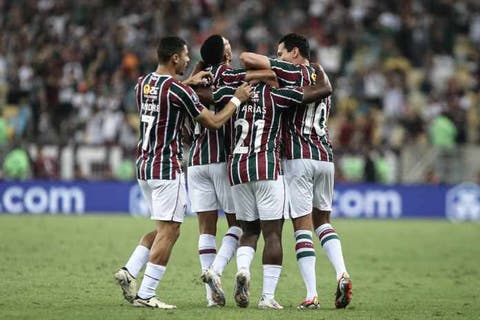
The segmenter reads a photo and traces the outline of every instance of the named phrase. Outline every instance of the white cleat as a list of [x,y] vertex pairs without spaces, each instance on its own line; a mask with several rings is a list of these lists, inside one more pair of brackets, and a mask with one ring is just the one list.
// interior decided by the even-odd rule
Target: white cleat
[[163,309],[167,310],[176,309],[176,306],[167,304],[157,299],[156,295],[152,297],[147,299],[143,299],[137,296],[133,301],[133,306],[138,307],[145,307]]
[[135,278],[125,269],[122,268],[117,271],[114,275],[114,277],[118,285],[121,287],[124,298],[130,303],[134,303],[133,302],[136,296],[136,291],[137,291]]
[[207,284],[209,284],[208,285],[212,291],[212,300],[219,306],[225,306],[225,298],[224,291],[223,291],[220,277],[217,273],[210,268],[209,268],[203,272],[201,276],[203,282]]
[[234,298],[236,302],[237,306],[244,308],[248,306],[249,302],[249,298],[250,292],[249,293],[250,279],[250,275],[246,269],[240,269],[236,275],[236,279],[234,293]]
[[207,307],[210,308],[216,308],[221,306],[219,305],[214,301],[212,300],[214,299],[208,299],[207,302]]
[[267,299],[263,297],[259,300],[258,307],[260,309],[270,309],[279,310],[283,309],[283,306],[282,306],[272,298],[273,299]]

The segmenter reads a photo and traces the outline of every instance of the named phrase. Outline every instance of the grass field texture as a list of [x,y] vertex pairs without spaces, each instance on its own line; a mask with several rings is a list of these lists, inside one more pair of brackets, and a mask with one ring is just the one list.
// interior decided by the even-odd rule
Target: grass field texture
[[[346,310],[335,310],[333,302],[336,282],[334,272],[317,240],[317,277],[319,296],[322,306],[320,310],[297,311],[294,307],[304,298],[304,288],[295,259],[292,227],[290,221],[286,222],[284,232],[284,265],[276,297],[286,310],[274,311],[256,309],[262,286],[261,267],[261,252],[263,244],[259,246],[252,268],[251,305],[246,309],[237,309],[232,297],[234,275],[236,271],[235,259],[230,263],[223,276],[223,284],[227,297],[227,307],[207,310],[197,253],[198,228],[195,217],[186,219],[163,280],[157,292],[161,299],[178,307],[175,311],[154,310],[130,307],[123,299],[113,280],[113,272],[125,263],[141,235],[154,227],[150,220],[123,216],[0,216],[0,319],[139,319],[290,319],[480,319],[480,224],[453,224],[443,221],[403,220],[339,220],[333,223],[341,237],[346,262],[353,281],[353,301]],[[224,233],[226,222],[222,218],[219,222],[219,232]]]

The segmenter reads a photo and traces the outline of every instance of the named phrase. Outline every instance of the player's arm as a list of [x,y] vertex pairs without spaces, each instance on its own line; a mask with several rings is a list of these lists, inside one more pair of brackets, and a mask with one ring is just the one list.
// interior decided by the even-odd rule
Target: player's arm
[[185,85],[194,86],[202,85],[206,85],[212,81],[213,79],[213,74],[209,71],[201,71],[192,75],[188,78],[181,82]]
[[247,81],[251,84],[254,84],[262,82],[274,87],[278,87],[278,80],[276,75],[274,71],[267,69],[264,69],[260,70],[248,70],[246,74],[245,79]]
[[202,61],[198,61],[200,62],[197,62],[191,73],[189,77],[191,77],[205,69],[207,67],[205,63]]
[[246,69],[271,69],[270,59],[266,56],[259,54],[251,52],[242,52],[239,57],[240,61],[244,65]]
[[201,123],[205,127],[209,129],[218,129],[233,115],[237,108],[242,103],[248,100],[252,92],[252,88],[249,84],[245,83],[236,89],[234,96],[220,112],[214,113],[207,109],[203,109],[199,115],[195,118],[197,122]]
[[310,103],[329,96],[332,92],[332,87],[328,77],[322,67],[318,64],[310,64],[315,69],[315,73],[317,78],[316,80],[316,84],[312,86],[304,86],[303,89],[304,93],[302,103]]
[[204,86],[199,86],[194,88],[195,91],[199,97],[200,101],[205,105],[209,105],[214,104],[214,101],[211,87],[210,86],[202,87]]

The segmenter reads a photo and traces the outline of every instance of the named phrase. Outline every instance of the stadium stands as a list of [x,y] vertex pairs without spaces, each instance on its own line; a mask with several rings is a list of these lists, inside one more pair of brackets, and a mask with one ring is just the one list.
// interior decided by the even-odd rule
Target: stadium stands
[[[21,144],[28,150],[46,145],[91,145],[121,148],[125,159],[131,158],[136,140],[136,125],[131,116],[136,110],[133,86],[138,75],[154,68],[156,41],[161,35],[174,34],[184,37],[191,46],[192,66],[197,59],[201,42],[212,33],[223,33],[230,39],[236,56],[245,49],[273,56],[276,51],[276,42],[284,33],[297,32],[308,36],[312,49],[312,59],[321,63],[331,78],[334,88],[334,106],[329,122],[329,133],[336,151],[338,181],[353,181],[402,182],[405,170],[422,162],[411,181],[455,182],[462,179],[462,166],[448,165],[436,166],[436,158],[427,152],[421,158],[409,157],[409,152],[436,149],[439,135],[454,142],[451,150],[438,150],[445,161],[455,162],[462,157],[464,146],[478,148],[480,137],[480,50],[480,6],[478,1],[395,1],[353,0],[267,1],[199,0],[159,1],[42,0],[38,1],[1,1],[0,7],[0,105],[9,143],[0,145],[0,159],[15,145]],[[51,171],[58,175],[58,170],[45,170],[34,164],[33,176],[45,177]],[[115,168],[102,168],[101,174],[110,179]],[[442,132],[441,121],[456,129]],[[30,153],[33,162],[38,160]]]

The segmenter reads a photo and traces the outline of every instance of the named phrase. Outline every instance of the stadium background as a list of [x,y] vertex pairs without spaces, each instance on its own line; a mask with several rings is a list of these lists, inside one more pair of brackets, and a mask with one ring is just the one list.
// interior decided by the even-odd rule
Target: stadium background
[[[479,81],[480,9],[476,1],[336,1],[322,0],[300,1],[217,1],[213,0],[165,1],[40,1],[0,1],[0,113],[0,155],[3,203],[0,212],[38,212],[69,211],[51,199],[56,181],[98,181],[100,186],[105,181],[127,181],[134,185],[133,157],[138,127],[133,87],[138,76],[153,69],[156,64],[156,39],[167,34],[176,34],[186,39],[190,46],[192,61],[190,68],[199,60],[199,46],[211,33],[220,33],[229,38],[233,48],[235,67],[240,51],[250,50],[274,57],[278,39],[289,31],[303,34],[310,40],[312,60],[322,63],[334,86],[333,106],[328,125],[336,160],[336,184],[341,188],[344,183],[369,183],[352,186],[354,193],[344,200],[346,210],[337,210],[340,216],[399,216],[395,211],[395,196],[411,203],[398,186],[415,184],[440,185],[442,192],[425,194],[431,204],[423,212],[425,216],[446,216],[448,187],[467,181],[478,184],[480,179],[480,98]],[[480,190],[474,185],[467,185],[467,196],[452,195],[461,202],[460,209],[467,208],[466,217],[480,218]],[[372,187],[371,182],[384,197],[356,207],[368,207],[359,214],[342,213],[356,206]],[[38,187],[45,191],[29,192],[28,185],[22,185],[22,190],[11,190],[12,181],[32,180],[51,181]],[[109,211],[137,211],[144,205],[136,203],[119,208],[111,207]],[[390,207],[382,211],[368,212],[369,206]],[[417,216],[415,212],[401,210],[404,216]],[[341,201],[342,190],[336,189],[337,198]],[[75,196],[60,194],[60,200]],[[15,200],[23,204],[10,206]],[[96,193],[92,188],[83,193]],[[415,188],[407,191],[414,196]],[[388,194],[392,187],[396,195]]]

